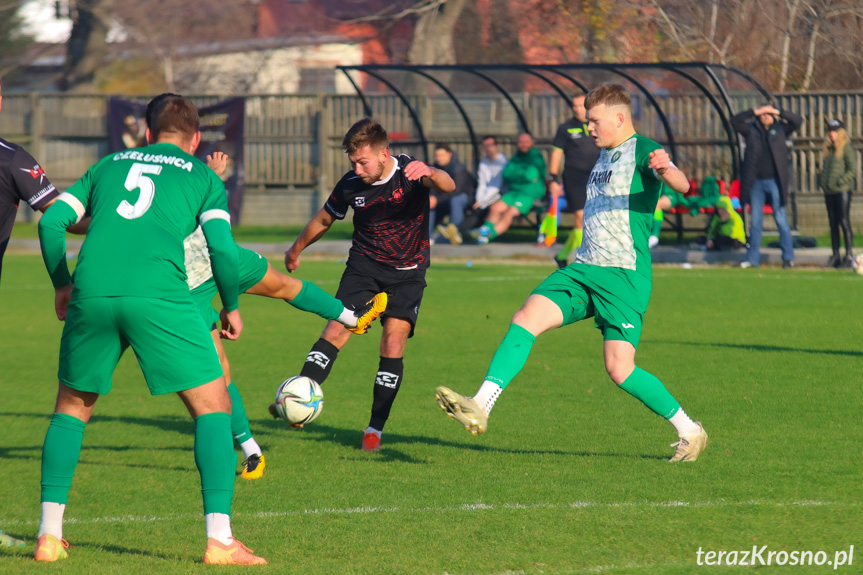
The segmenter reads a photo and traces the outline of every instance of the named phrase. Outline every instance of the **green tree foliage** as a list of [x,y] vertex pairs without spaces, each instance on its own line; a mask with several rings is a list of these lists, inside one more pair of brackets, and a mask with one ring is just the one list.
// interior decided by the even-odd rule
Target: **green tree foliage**
[[32,37],[23,32],[23,20],[20,14],[20,6],[15,3],[0,4],[0,73],[4,76],[13,73],[21,65],[24,60],[23,56],[34,41]]

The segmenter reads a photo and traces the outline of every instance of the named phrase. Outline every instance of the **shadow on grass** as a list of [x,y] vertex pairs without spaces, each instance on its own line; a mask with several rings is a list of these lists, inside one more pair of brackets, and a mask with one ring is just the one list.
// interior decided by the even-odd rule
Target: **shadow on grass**
[[[113,458],[109,465],[134,469],[151,469],[163,471],[175,471],[182,472],[195,470],[193,459],[193,447],[190,443],[189,447],[165,447],[113,446],[103,445],[91,446],[83,445],[81,451],[81,456],[78,465],[91,465],[106,466],[104,461],[90,461],[85,457],[88,452],[93,453],[104,451],[115,453],[128,452],[151,452],[180,451],[189,453],[190,464],[186,466],[172,466],[141,463],[119,462]],[[0,460],[28,460],[41,461],[42,445],[29,446],[0,447]]]
[[[174,432],[186,435],[194,435],[194,422],[189,416],[161,416],[150,418],[93,414],[88,424],[88,428],[106,422],[131,424],[152,427],[165,431]],[[0,417],[29,417],[44,420],[49,423],[53,413],[0,412]]]
[[70,558],[74,552],[75,548],[85,548],[89,551],[98,553],[102,552],[106,552],[121,556],[138,556],[169,561],[179,561],[183,558],[178,555],[169,555],[148,550],[126,547],[85,540],[77,540],[69,547]]
[[[404,454],[391,446],[399,445],[422,444],[426,445],[485,453],[501,453],[521,455],[551,455],[569,457],[609,457],[650,460],[667,460],[667,456],[630,453],[609,453],[578,451],[569,451],[553,449],[517,449],[497,447],[466,442],[459,443],[433,437],[385,432],[378,457],[385,461],[402,461],[408,463],[429,463]],[[266,428],[269,434],[295,433],[302,434],[303,440],[334,443],[359,452],[363,432],[352,429],[339,428],[327,425],[310,424],[306,429],[294,431],[289,429],[284,422],[275,420],[260,420],[254,422],[254,427],[259,430]]]
[[847,350],[822,350],[770,345],[752,344],[711,343],[703,342],[691,342],[651,339],[642,339],[641,343],[668,344],[701,347],[712,347],[737,349],[750,351],[763,352],[783,353],[785,352],[815,354],[816,355],[833,355],[849,357],[863,357],[863,351]]

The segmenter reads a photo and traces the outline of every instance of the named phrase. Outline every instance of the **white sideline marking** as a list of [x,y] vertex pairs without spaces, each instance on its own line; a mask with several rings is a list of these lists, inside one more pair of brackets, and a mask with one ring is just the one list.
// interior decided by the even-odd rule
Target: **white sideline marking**
[[[502,509],[508,510],[556,509],[579,508],[621,508],[734,507],[757,506],[782,508],[787,507],[831,506],[846,507],[855,507],[859,504],[855,502],[845,502],[806,500],[786,502],[760,501],[755,500],[743,501],[716,501],[685,502],[681,501],[651,502],[608,502],[576,501],[568,504],[540,503],[525,504],[519,503],[486,504],[482,503],[466,503],[450,506],[408,507],[374,507],[368,506],[348,508],[324,508],[280,511],[264,511],[248,513],[234,513],[233,517],[273,518],[306,515],[400,513],[447,512],[479,512]],[[168,521],[201,520],[201,514],[194,515],[160,516],[123,516],[88,518],[66,518],[64,524],[119,523],[150,523]],[[13,520],[0,518],[0,525],[39,525],[39,520]]]

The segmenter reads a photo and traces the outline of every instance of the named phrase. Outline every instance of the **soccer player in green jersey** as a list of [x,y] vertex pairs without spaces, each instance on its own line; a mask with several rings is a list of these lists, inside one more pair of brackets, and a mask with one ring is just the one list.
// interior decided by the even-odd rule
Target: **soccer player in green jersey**
[[613,382],[671,423],[680,437],[671,461],[694,461],[707,445],[708,437],[701,424],[691,420],[658,378],[635,366],[635,355],[650,294],[652,282],[650,253],[647,244],[654,211],[662,184],[682,194],[689,186],[686,176],[672,163],[668,154],[655,142],[636,134],[631,117],[631,100],[623,87],[605,83],[590,92],[585,102],[589,133],[602,151],[589,177],[584,215],[584,236],[574,262],[565,268],[555,272],[536,288],[513,318],[508,332],[493,358],[484,381],[475,396],[466,398],[443,386],[436,388],[436,398],[441,408],[475,434],[485,432],[491,409],[502,392],[523,367],[536,338],[541,333],[591,317],[603,335],[603,352],[606,370]]
[[[339,323],[355,334],[364,334],[371,323],[386,310],[387,294],[383,291],[355,310],[347,309],[341,301],[322,290],[313,283],[291,277],[276,271],[262,256],[253,251],[237,246],[239,267],[239,292],[283,300],[296,308]],[[217,327],[219,315],[212,306],[212,301],[217,289],[209,259],[206,240],[199,227],[184,240],[185,256],[185,265],[192,297],[207,326],[211,326],[211,335],[216,346],[232,403],[231,430],[233,437],[243,452],[244,459],[241,476],[249,480],[261,478],[267,461],[253,436],[241,396],[232,378],[229,364]],[[227,164],[227,154],[216,152],[207,158],[207,164],[218,175],[222,174]]]
[[[230,431],[231,403],[217,353],[191,297],[185,274],[183,240],[200,224],[207,239],[213,273],[224,308],[221,334],[228,339],[239,338],[243,325],[238,308],[237,250],[232,238],[224,186],[212,170],[192,155],[200,140],[197,108],[180,95],[166,94],[152,100],[147,109],[149,146],[109,155],[94,166],[59,198],[38,224],[43,257],[55,288],[55,307],[59,319],[65,320],[60,349],[58,394],[54,414],[44,442],[42,461],[42,513],[35,559],[43,562],[66,558],[63,519],[68,493],[80,453],[84,430],[99,397],[111,391],[112,374],[123,351],[132,346],[152,394],[178,393],[195,422],[195,462],[200,471],[207,538],[204,563],[266,564],[232,536],[230,521],[235,462]],[[67,268],[64,229],[88,213],[93,217],[72,279]]]

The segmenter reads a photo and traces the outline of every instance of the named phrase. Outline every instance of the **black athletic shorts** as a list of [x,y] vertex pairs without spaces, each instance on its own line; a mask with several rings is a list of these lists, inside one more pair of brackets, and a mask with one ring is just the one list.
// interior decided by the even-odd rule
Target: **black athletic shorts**
[[350,256],[336,295],[348,308],[357,307],[366,303],[378,293],[385,291],[388,295],[387,311],[381,317],[381,321],[385,322],[389,316],[410,321],[411,330],[409,337],[413,337],[424,289],[426,286],[425,269],[400,270],[365,257]]
[[586,201],[586,189],[590,173],[578,172],[569,175],[565,170],[562,178],[566,202],[566,207],[563,211],[567,213],[573,213],[584,209]]

